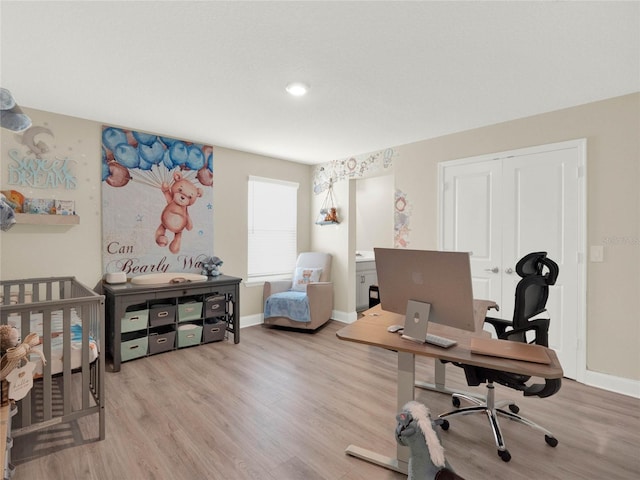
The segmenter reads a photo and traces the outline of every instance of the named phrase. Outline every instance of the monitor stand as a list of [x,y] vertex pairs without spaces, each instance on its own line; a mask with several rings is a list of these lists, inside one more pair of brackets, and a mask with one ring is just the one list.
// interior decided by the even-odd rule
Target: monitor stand
[[406,309],[405,318],[404,329],[402,337],[420,343],[425,343],[427,332],[429,315],[431,306],[429,303],[412,300],[408,300]]
[[428,321],[431,307],[431,303],[408,300],[406,310],[404,331],[402,337],[420,343],[427,343],[444,348],[449,348],[456,345],[456,341],[443,337],[427,333],[428,327]]

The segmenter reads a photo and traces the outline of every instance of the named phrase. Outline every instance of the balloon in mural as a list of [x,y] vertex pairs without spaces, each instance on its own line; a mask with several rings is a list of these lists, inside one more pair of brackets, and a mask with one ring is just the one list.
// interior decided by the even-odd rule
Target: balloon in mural
[[198,172],[196,177],[201,184],[205,186],[212,186],[213,184],[213,173],[206,167],[202,167]]
[[169,154],[173,164],[176,166],[184,165],[188,159],[188,148],[184,143],[180,141],[176,141],[169,149]]
[[211,147],[205,147],[203,150],[207,155],[206,165],[199,169],[197,174],[197,178],[200,183],[206,186],[213,186],[213,153]]
[[106,183],[114,187],[121,187],[127,184],[131,178],[128,170],[117,162],[113,161],[106,164],[109,170],[109,174],[106,179]]
[[109,167],[106,162],[103,161],[102,166],[102,181],[106,181],[110,174],[110,170]]
[[103,143],[109,150],[114,151],[115,147],[120,144],[126,144],[127,142],[126,134],[122,130],[114,128],[107,128],[103,130],[102,139]]
[[145,162],[153,164],[157,164],[161,162],[163,158],[165,150],[163,145],[159,141],[155,141],[149,145],[142,143],[138,144],[138,151],[139,155]]
[[139,166],[140,161],[139,156],[137,150],[132,145],[126,144],[121,143],[116,146],[113,152],[116,159],[120,164],[128,168],[135,168]]
[[204,155],[202,151],[202,147],[197,145],[193,145],[188,148],[188,155],[186,165],[189,169],[194,170],[198,170],[202,168],[205,164],[205,159]]
[[186,174],[190,173],[191,178],[196,179],[204,186],[213,186],[213,150],[211,146],[191,143],[146,133],[126,130],[114,127],[104,127],[102,135],[103,144],[102,151],[102,180],[111,186],[118,187],[125,186],[131,179],[152,186],[160,186],[170,172],[178,168]]
[[159,138],[155,135],[148,134],[134,131],[135,132],[132,132],[133,137],[140,143],[144,145],[150,146],[154,144],[158,139]]

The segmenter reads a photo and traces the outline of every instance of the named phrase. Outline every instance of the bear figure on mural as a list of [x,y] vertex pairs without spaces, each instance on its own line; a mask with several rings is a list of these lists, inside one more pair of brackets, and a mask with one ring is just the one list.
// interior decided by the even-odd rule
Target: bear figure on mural
[[[194,226],[188,212],[188,207],[194,204],[198,197],[202,197],[203,193],[202,189],[197,187],[190,181],[183,178],[181,172],[174,172],[173,176],[174,182],[171,186],[167,182],[162,182],[161,189],[166,199],[167,203],[161,215],[161,223],[156,232],[156,243],[162,247],[169,245],[169,249],[173,254],[177,253],[180,249],[182,233],[185,228],[190,231]],[[170,244],[167,235],[167,231],[173,232],[174,237]]]

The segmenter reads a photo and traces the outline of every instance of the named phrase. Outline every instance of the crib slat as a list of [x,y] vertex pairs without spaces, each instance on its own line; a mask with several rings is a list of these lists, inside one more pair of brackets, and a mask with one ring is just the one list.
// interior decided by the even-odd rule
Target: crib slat
[[63,398],[63,414],[68,415],[72,412],[71,383],[72,366],[71,363],[71,341],[72,337],[71,326],[71,308],[66,306],[63,310],[63,333],[65,340],[63,343],[63,359],[62,376]]
[[42,407],[43,415],[43,421],[49,421],[53,416],[52,399],[51,354],[52,324],[52,310],[49,308],[43,310],[43,321],[42,350],[47,361],[46,365],[43,365],[43,403]]
[[[40,290],[37,284],[38,283],[32,283],[31,286],[31,293],[32,297],[31,302],[35,303],[40,301]],[[26,291],[25,294],[27,293]]]
[[[19,408],[18,413],[20,417],[20,424],[26,426],[31,425],[31,421],[32,415],[31,410],[32,400],[31,402],[32,392],[29,392],[26,396],[21,403],[21,408]],[[30,318],[28,312],[22,312],[20,320],[21,336],[21,341],[24,340],[29,331],[30,327]]]
[[82,371],[82,386],[81,390],[82,394],[82,408],[85,409],[90,406],[90,379],[89,356],[90,351],[89,336],[90,330],[89,325],[89,321],[86,316],[88,313],[83,304],[82,313],[82,353],[81,357]]

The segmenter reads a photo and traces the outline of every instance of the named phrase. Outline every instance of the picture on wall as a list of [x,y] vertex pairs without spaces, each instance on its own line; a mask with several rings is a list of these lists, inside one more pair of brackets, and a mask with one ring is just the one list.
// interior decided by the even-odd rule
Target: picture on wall
[[104,273],[123,272],[129,277],[150,273],[183,272],[201,273],[203,261],[213,255],[213,146],[201,144],[109,126],[102,126],[102,171],[103,267]]

